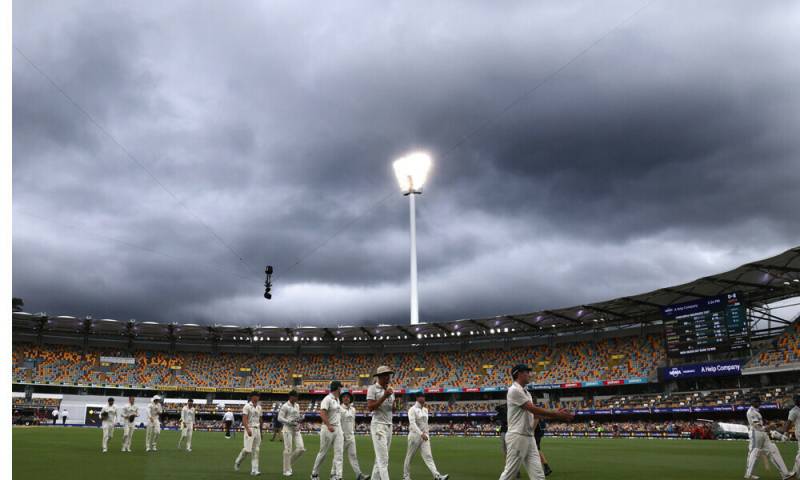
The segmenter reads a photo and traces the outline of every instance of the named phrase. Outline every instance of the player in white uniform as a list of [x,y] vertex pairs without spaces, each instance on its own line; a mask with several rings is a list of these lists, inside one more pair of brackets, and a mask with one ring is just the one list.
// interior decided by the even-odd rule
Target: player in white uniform
[[163,413],[162,400],[159,395],[154,395],[151,402],[148,404],[147,408],[148,424],[146,428],[146,451],[157,451],[157,444],[161,429],[160,420],[160,415]]
[[223,420],[225,436],[226,439],[231,439],[231,434],[232,427],[234,420],[234,414],[228,407],[223,416]]
[[244,406],[242,411],[243,415],[242,423],[245,429],[244,440],[244,446],[235,460],[234,470],[238,471],[243,460],[248,454],[251,455],[251,475],[261,475],[259,465],[259,456],[261,440],[262,422],[263,424],[262,409],[259,403],[260,397],[258,392],[251,393],[249,402]]
[[372,414],[370,425],[370,434],[372,439],[375,455],[375,462],[371,476],[373,480],[389,480],[389,454],[392,436],[392,416],[395,399],[393,391],[389,384],[393,371],[389,366],[379,366],[374,376],[377,377],[377,382],[368,387],[367,400],[367,408]]
[[288,401],[281,406],[278,413],[278,420],[282,425],[282,433],[284,446],[283,453],[283,476],[291,476],[293,472],[293,464],[305,451],[304,444],[300,430],[299,425],[303,418],[298,405],[298,394],[296,390],[291,390],[288,395]]
[[108,442],[113,436],[114,428],[116,420],[117,410],[114,404],[114,398],[108,398],[108,404],[102,407],[100,413],[102,428],[102,451],[105,453],[108,449]]
[[[352,395],[348,392],[343,392],[340,396],[340,421],[343,437],[343,451],[347,456],[351,467],[356,475],[356,480],[369,480],[371,476],[362,474],[357,456],[355,433],[355,423],[356,413],[355,408],[351,406],[352,400]],[[332,468],[331,477],[334,473]]]
[[123,431],[122,452],[131,452],[131,448],[132,436],[135,430],[135,420],[138,415],[138,408],[135,404],[135,397],[130,395],[128,404],[121,408],[120,414],[122,418]]
[[333,447],[333,472],[330,478],[333,480],[342,480],[343,454],[343,435],[340,422],[340,405],[339,400],[342,384],[337,381],[332,381],[330,385],[330,393],[321,401],[319,413],[323,424],[320,429],[320,449],[312,469],[311,480],[319,480],[319,467],[325,459],[330,448]]
[[425,464],[433,476],[435,480],[447,480],[450,476],[440,474],[437,469],[432,456],[430,444],[428,420],[428,410],[425,406],[425,397],[423,393],[419,393],[413,406],[409,409],[408,414],[409,430],[407,442],[407,451],[403,467],[403,480],[411,480],[410,471],[410,463],[415,454],[420,451]]
[[754,396],[751,400],[751,406],[747,411],[747,419],[750,427],[749,444],[749,450],[747,458],[747,465],[744,479],[757,479],[758,477],[753,475],[753,470],[760,454],[765,454],[776,467],[784,480],[794,477],[794,475],[788,471],[780,454],[777,448],[769,437],[769,435],[763,423],[762,417],[758,409],[761,404],[760,397]]
[[789,411],[788,420],[784,423],[783,434],[787,436],[790,425],[793,425],[795,438],[798,444],[798,450],[793,468],[791,473],[797,476],[800,472],[800,395],[795,395],[794,400],[795,406]]
[[523,364],[512,367],[511,375],[514,380],[507,393],[507,414],[508,430],[506,434],[506,444],[507,450],[504,470],[500,476],[500,480],[510,480],[515,478],[523,465],[527,470],[530,480],[544,480],[545,476],[534,437],[534,415],[565,421],[571,421],[575,416],[566,410],[549,410],[535,406],[531,395],[526,388],[530,381],[531,368]]
[[193,399],[188,399],[187,405],[184,406],[181,411],[181,434],[178,443],[179,450],[184,439],[186,439],[186,448],[187,452],[191,452],[192,438],[194,423],[195,423],[196,411],[193,403]]

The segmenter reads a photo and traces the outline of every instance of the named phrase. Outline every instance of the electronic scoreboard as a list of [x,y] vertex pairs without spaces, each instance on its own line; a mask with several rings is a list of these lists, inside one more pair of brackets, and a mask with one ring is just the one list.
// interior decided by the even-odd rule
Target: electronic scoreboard
[[749,348],[749,324],[745,308],[736,292],[723,295],[699,299],[694,301],[666,306],[662,310],[668,356],[675,357],[702,353],[719,352]]

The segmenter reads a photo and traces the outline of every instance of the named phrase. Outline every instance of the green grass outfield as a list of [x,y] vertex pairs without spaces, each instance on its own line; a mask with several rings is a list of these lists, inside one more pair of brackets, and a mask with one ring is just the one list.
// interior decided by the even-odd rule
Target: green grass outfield
[[[120,453],[121,429],[116,431],[108,453],[101,453],[101,430],[93,428],[35,427],[14,427],[12,435],[13,474],[15,479],[57,480],[76,479],[87,480],[196,479],[249,479],[249,458],[238,473],[233,471],[233,462],[242,446],[241,433],[235,439],[225,440],[222,433],[195,432],[192,453],[177,450],[178,432],[162,431],[158,452],[144,453],[144,430],[136,430],[131,454]],[[743,477],[747,444],[743,441],[707,441],[624,439],[563,439],[545,438],[543,448],[555,472],[549,479],[638,479],[668,480],[673,479],[738,479]],[[455,480],[497,479],[504,463],[499,438],[456,438],[432,437],[432,449],[438,468]],[[268,442],[272,435],[266,433],[261,452],[261,478],[280,478],[282,442]],[[318,436],[305,436],[307,451],[295,466],[293,478],[307,479],[318,447]],[[391,451],[391,477],[400,480],[407,438],[395,436]],[[362,469],[371,471],[373,455],[369,436],[358,436],[358,451]],[[779,447],[790,470],[797,451],[796,443],[782,442]],[[417,480],[430,479],[430,475],[418,456],[412,465],[412,477]],[[773,467],[768,472],[760,462],[756,472],[765,480],[779,478]],[[330,467],[330,455],[323,468],[321,478],[327,480]],[[344,477],[351,480],[354,476],[345,458]]]

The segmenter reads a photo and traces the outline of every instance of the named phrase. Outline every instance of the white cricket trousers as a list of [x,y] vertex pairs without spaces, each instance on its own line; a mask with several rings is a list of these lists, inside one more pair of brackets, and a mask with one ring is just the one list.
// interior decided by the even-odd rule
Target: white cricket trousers
[[133,434],[135,430],[135,423],[130,422],[125,420],[123,424],[123,430],[122,451],[130,451],[132,439]]
[[244,447],[240,452],[235,462],[237,466],[242,462],[246,455],[251,454],[251,473],[260,473],[259,464],[259,458],[261,439],[261,432],[259,426],[250,427],[252,435],[248,435],[246,430],[243,435],[244,439]]
[[545,480],[544,470],[543,470],[538,450],[533,436],[527,436],[508,432],[505,437],[506,445],[506,458],[505,467],[500,477],[500,480],[510,480],[515,478],[521,467],[524,467],[528,473],[530,480]]
[[436,467],[431,453],[430,440],[424,441],[421,435],[411,432],[408,436],[408,441],[407,450],[403,467],[403,479],[410,479],[410,464],[415,454],[419,451],[425,464],[435,479],[438,478],[440,475]]
[[[357,478],[362,474],[358,461],[355,436],[354,434],[343,434],[343,451],[347,456],[350,465]],[[331,476],[335,475],[333,465],[331,471]]]
[[150,423],[146,428],[146,450],[154,450],[157,448],[157,444],[161,429],[160,427],[160,423]]
[[392,424],[377,423],[373,421],[370,425],[370,432],[372,439],[375,455],[375,461],[372,473],[371,478],[375,480],[389,480],[389,454],[392,437]]
[[795,462],[793,467],[793,471],[797,473],[800,472],[800,432],[795,431],[795,435],[797,438],[798,446],[798,450],[797,454],[795,458]]
[[108,441],[113,437],[114,429],[114,424],[110,422],[102,422],[102,447],[104,451],[107,450],[108,445]]
[[330,448],[333,447],[333,463],[332,468],[333,472],[331,478],[342,479],[343,459],[343,434],[340,426],[335,426],[334,432],[330,432],[327,427],[323,424],[320,430],[320,450],[316,457],[312,471],[312,476],[319,474],[319,468],[325,459]]
[[191,450],[193,430],[193,423],[184,424],[181,430],[181,436],[179,440],[178,445],[180,447],[182,441],[186,438],[186,449]]
[[290,428],[285,425],[282,429],[282,434],[284,446],[283,453],[283,472],[288,473],[292,472],[293,464],[305,451],[304,442],[300,431],[294,428]]
[[750,429],[750,433],[749,450],[747,458],[747,463],[745,477],[751,476],[759,455],[763,453],[766,455],[779,471],[782,477],[788,476],[788,471],[778,449],[775,445],[769,438],[767,433]]

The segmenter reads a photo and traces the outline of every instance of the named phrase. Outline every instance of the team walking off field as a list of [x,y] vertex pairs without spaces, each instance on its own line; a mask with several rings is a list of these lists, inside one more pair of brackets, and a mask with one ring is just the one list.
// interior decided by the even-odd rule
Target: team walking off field
[[[330,480],[344,479],[344,455],[357,480],[389,480],[390,451],[393,428],[393,415],[400,407],[391,384],[394,372],[388,366],[379,366],[374,375],[375,381],[367,390],[367,409],[371,415],[369,430],[374,451],[374,463],[371,474],[364,474],[359,463],[355,438],[356,411],[352,404],[352,394],[342,390],[343,385],[335,380],[330,383],[329,392],[319,404],[318,411],[322,424],[319,433],[319,447],[310,476],[311,480],[319,480],[323,463],[331,456]],[[543,418],[569,422],[575,418],[570,411],[546,409],[536,406],[528,387],[531,382],[531,368],[521,363],[510,370],[512,382],[507,391],[506,403],[497,407],[505,464],[499,480],[518,479],[523,469],[530,480],[542,480],[552,472],[540,450]],[[759,410],[761,402],[757,396],[752,397],[746,418],[750,428],[744,479],[758,479],[753,473],[759,459],[771,462],[782,480],[796,478],[800,463],[800,395],[794,398],[795,404],[781,430],[768,430]],[[449,475],[438,471],[433,455],[429,424],[429,414],[424,393],[419,393],[407,412],[408,430],[406,453],[402,466],[403,480],[411,480],[411,464],[419,455],[434,480],[449,480]],[[281,473],[287,477],[294,476],[294,464],[306,451],[300,428],[304,418],[298,402],[298,392],[293,390],[288,393],[288,399],[276,411],[277,421],[281,426],[283,446]],[[239,471],[242,463],[250,456],[250,475],[260,476],[260,450],[264,419],[259,393],[253,392],[242,409],[243,447],[234,461],[234,470]],[[130,452],[139,410],[134,397],[129,397],[127,405],[117,407],[112,397],[99,411],[102,430],[102,451],[107,453],[117,422],[123,427],[121,452]],[[145,409],[146,426],[145,451],[156,452],[163,410],[162,397],[155,395]],[[197,412],[190,398],[180,412],[180,435],[177,447],[192,453],[192,438]],[[792,428],[798,440],[798,449],[792,470],[787,468],[773,439],[784,439]],[[225,438],[231,438],[234,415],[228,408],[224,414]]]

